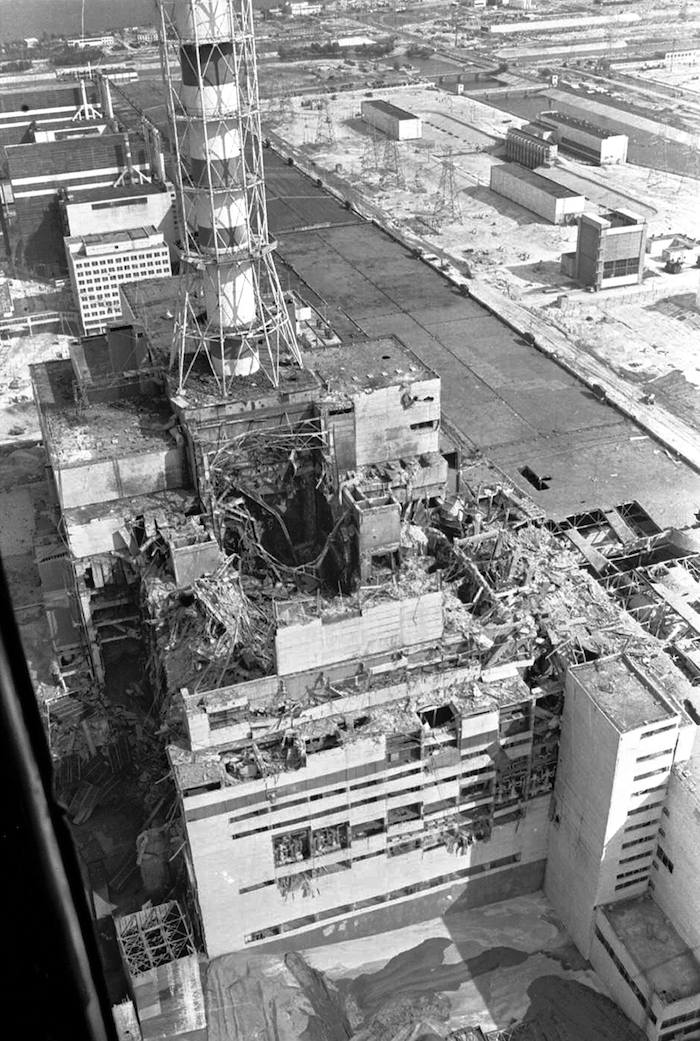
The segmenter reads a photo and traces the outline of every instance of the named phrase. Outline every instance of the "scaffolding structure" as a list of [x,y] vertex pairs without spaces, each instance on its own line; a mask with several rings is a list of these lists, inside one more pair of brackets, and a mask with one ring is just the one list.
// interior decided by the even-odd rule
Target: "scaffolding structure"
[[135,977],[150,970],[195,953],[195,944],[189,924],[177,901],[168,901],[115,919],[117,938],[124,961],[131,976]]
[[172,145],[176,161],[176,187],[183,232],[180,254],[183,282],[173,336],[172,363],[178,370],[181,391],[197,362],[214,375],[220,395],[227,398],[234,380],[263,370],[273,386],[278,386],[280,359],[289,358],[301,366],[302,360],[273,258],[276,243],[270,238],[267,221],[252,0],[178,0],[173,4],[159,0],[161,61],[167,93]]

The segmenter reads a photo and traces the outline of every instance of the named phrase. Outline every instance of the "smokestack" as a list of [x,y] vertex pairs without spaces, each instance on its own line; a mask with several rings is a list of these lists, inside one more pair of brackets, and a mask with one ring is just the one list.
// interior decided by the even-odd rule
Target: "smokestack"
[[101,75],[99,79],[103,112],[103,114],[110,123],[114,123],[114,112],[112,100],[111,91],[109,80],[106,76]]
[[[206,330],[193,328],[189,346],[198,334],[213,370],[225,387],[229,378],[252,375],[261,367],[261,350],[265,355],[266,371],[275,385],[278,381],[279,355],[282,351],[302,363],[274,265],[266,218],[256,59],[251,0],[160,0],[162,54],[170,104],[170,120],[179,160],[178,193],[188,237],[183,252],[183,267],[200,271],[206,311]],[[176,41],[177,64],[169,57],[168,42]],[[175,85],[175,68],[179,71],[180,86]]]

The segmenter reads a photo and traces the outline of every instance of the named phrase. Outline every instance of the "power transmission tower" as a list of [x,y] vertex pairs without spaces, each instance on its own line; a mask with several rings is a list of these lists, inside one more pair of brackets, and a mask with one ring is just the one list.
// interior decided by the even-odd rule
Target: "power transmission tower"
[[393,139],[388,139],[385,144],[382,163],[383,171],[383,182],[385,186],[394,186],[397,188],[405,188],[405,178],[401,158],[398,147],[397,141]]
[[380,163],[380,150],[379,143],[375,127],[369,126],[367,135],[365,136],[361,164],[361,172],[363,177],[366,178],[378,171]]
[[279,106],[279,110],[277,118],[278,123],[287,125],[292,123],[294,119],[294,107],[289,96],[284,96],[280,99]]
[[452,147],[448,147],[441,159],[441,174],[433,214],[433,218],[437,220],[456,221],[461,215],[461,207],[459,202],[455,179],[454,160]]
[[336,142],[335,126],[330,111],[329,104],[327,99],[323,99],[319,112],[316,136],[316,144],[321,145],[325,144],[334,145]]

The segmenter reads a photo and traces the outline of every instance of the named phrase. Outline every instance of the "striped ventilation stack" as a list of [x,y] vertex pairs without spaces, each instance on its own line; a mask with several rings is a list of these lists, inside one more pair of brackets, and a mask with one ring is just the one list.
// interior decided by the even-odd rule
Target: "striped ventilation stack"
[[[160,0],[163,65],[169,97],[170,120],[178,161],[177,187],[187,240],[182,247],[182,269],[190,275],[190,292],[186,292],[174,337],[179,345],[181,385],[194,365],[182,356],[205,354],[222,390],[229,386],[231,378],[252,375],[262,366],[274,385],[279,381],[279,357],[285,355],[302,364],[291,321],[271,255],[276,245],[268,239],[255,48],[252,17],[252,0]],[[196,297],[204,298],[204,315],[197,312]],[[199,278],[199,290],[192,290],[192,273]],[[179,66],[180,87],[175,85],[174,69]],[[172,57],[172,44],[176,46],[176,59]]]

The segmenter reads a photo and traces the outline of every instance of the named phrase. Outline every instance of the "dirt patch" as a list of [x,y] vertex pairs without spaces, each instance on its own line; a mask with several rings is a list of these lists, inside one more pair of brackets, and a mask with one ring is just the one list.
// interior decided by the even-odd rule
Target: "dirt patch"
[[549,1041],[552,1037],[561,1041],[643,1041],[645,1034],[633,1024],[628,1019],[610,999],[577,982],[553,976],[537,978],[528,988],[531,1004],[523,1020],[512,1032],[513,1041]]
[[0,340],[0,442],[14,443],[18,440],[33,439],[38,440],[41,436],[38,413],[34,402],[30,376],[30,366],[38,362],[68,357],[69,336],[52,333],[39,333],[34,335],[16,336]]
[[334,986],[320,973],[310,968],[299,955],[290,955],[285,959],[275,955],[249,955],[241,953],[216,958],[209,964],[205,994],[209,1041],[309,1041],[345,1041],[353,1034],[343,1004]]
[[339,988],[350,996],[365,1017],[377,1014],[380,1008],[398,994],[433,996],[439,992],[458,990],[463,983],[496,970],[519,965],[528,959],[529,953],[509,947],[496,946],[464,961],[444,963],[445,953],[452,943],[448,938],[432,938],[424,941],[417,946],[394,957],[380,970],[371,974],[363,974],[352,980],[339,980]]

